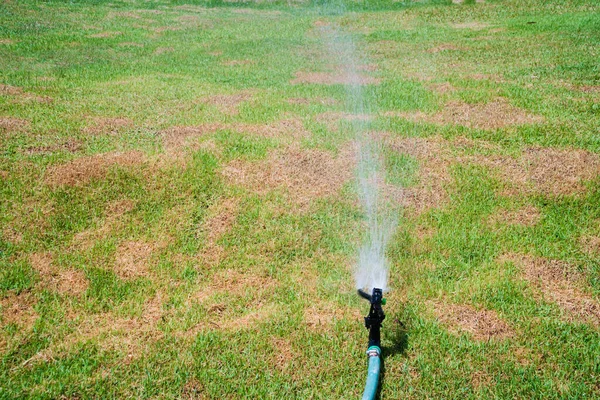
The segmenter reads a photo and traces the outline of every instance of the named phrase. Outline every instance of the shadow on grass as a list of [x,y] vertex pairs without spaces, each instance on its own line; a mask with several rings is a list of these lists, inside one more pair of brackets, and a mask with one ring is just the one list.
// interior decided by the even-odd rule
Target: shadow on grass
[[376,399],[381,399],[381,390],[385,383],[385,358],[392,357],[398,354],[403,354],[408,346],[408,338],[406,326],[399,319],[394,318],[388,325],[385,330],[386,337],[385,344],[382,344],[381,366],[380,369],[380,378],[379,385],[377,390]]

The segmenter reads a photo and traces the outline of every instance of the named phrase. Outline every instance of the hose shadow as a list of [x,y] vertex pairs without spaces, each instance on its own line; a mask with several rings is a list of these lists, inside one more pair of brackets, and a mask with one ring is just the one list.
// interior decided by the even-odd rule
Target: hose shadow
[[408,332],[404,324],[400,320],[395,319],[392,326],[387,329],[388,334],[384,343],[382,343],[381,350],[382,350],[380,372],[380,380],[376,395],[376,399],[381,399],[381,390],[385,382],[385,360],[387,357],[391,357],[398,354],[403,354],[408,346]]

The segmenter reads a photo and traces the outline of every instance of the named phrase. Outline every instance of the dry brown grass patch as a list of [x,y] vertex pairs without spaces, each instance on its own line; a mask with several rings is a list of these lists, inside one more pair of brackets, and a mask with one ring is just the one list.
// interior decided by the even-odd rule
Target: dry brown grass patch
[[299,354],[293,348],[291,343],[289,339],[278,337],[272,337],[270,341],[273,348],[274,352],[272,359],[272,364],[280,371],[286,373],[294,373],[294,371],[290,370],[291,365],[294,360],[299,358]]
[[114,31],[104,31],[106,32],[102,32],[94,34],[89,35],[89,37],[94,38],[112,38],[117,36],[122,35],[122,32]]
[[220,63],[224,66],[233,67],[233,66],[250,65],[255,64],[255,61],[248,59],[243,59],[239,60],[225,60]]
[[276,311],[276,307],[272,304],[264,304],[260,303],[255,307],[241,316],[231,318],[228,314],[227,309],[227,305],[223,304],[214,304],[209,308],[210,318],[196,325],[184,332],[178,333],[178,336],[186,338],[194,337],[200,332],[205,331],[218,330],[237,331],[253,329],[262,322],[270,318]]
[[260,323],[270,318],[274,314],[276,310],[273,305],[264,305],[255,310],[235,319],[221,321],[218,325],[219,329],[237,331],[255,328]]
[[502,179],[512,185],[505,194],[531,193],[535,192],[555,196],[578,194],[585,191],[585,181],[592,180],[599,176],[600,168],[600,156],[585,150],[571,149],[561,149],[537,147],[530,147],[523,150],[520,158],[515,158],[501,155],[484,157],[479,156],[470,158],[475,162],[498,170]]
[[336,100],[332,98],[291,98],[287,99],[288,104],[297,105],[306,105],[315,104],[330,105],[334,105],[338,104],[337,100]]
[[270,294],[274,288],[278,286],[279,282],[275,279],[266,275],[254,272],[243,272],[230,269],[216,272],[208,284],[205,284],[203,289],[195,294],[193,298],[201,302],[206,300],[216,294],[225,292],[230,296],[242,297],[250,294],[254,301],[260,304],[266,295]]
[[394,54],[398,54],[401,49],[401,43],[393,40],[383,40],[372,43],[372,47],[371,47],[375,57],[389,56]]
[[183,15],[176,18],[177,20],[177,21],[185,23],[188,22],[194,23],[199,21],[200,20],[199,16],[195,15],[191,15],[187,14],[188,15]]
[[442,94],[448,93],[456,91],[456,89],[453,85],[448,82],[445,82],[441,83],[431,83],[426,86],[432,91],[437,93]]
[[567,149],[563,150],[551,148],[532,147],[525,150],[523,157],[524,162],[528,167],[529,177],[533,184],[542,192],[556,195],[577,193],[584,190],[583,181],[595,179],[600,175],[600,158],[598,155],[585,150],[581,150]]
[[124,351],[126,354],[126,361],[137,358],[143,354],[148,347],[160,339],[163,335],[157,326],[163,314],[162,309],[162,297],[159,292],[156,296],[145,303],[141,315],[138,317],[129,318],[117,317],[109,314],[105,315],[100,315],[97,320],[97,324],[84,325],[84,329],[82,333],[82,337],[96,338],[100,339],[99,342],[101,348],[111,351]]
[[48,96],[39,95],[32,93],[24,93],[16,97],[16,102],[23,104],[29,102],[34,102],[47,104],[51,104],[54,100],[52,97]]
[[[463,22],[465,23],[460,23],[452,24],[451,26],[456,29],[465,29],[478,30],[482,30],[490,27],[490,25],[486,23],[480,22]],[[482,1],[477,1],[480,2]]]
[[63,338],[58,342],[53,343],[47,348],[38,353],[28,361],[29,363],[44,362],[65,356],[79,343],[93,342],[105,351],[113,351],[125,353],[124,363],[128,364],[149,351],[150,347],[164,336],[158,328],[158,324],[164,314],[162,310],[163,298],[162,293],[158,293],[153,297],[144,303],[140,315],[133,317],[123,317],[110,312],[97,314],[73,316],[74,321],[77,325],[74,332]]
[[142,48],[145,47],[144,44],[135,42],[122,42],[118,44],[120,45],[118,46],[127,47],[138,47]]
[[490,387],[492,385],[493,379],[491,375],[485,371],[474,371],[471,375],[471,384],[475,390],[479,390]]
[[339,126],[341,121],[351,122],[358,122],[362,121],[367,122],[372,120],[375,116],[368,114],[355,114],[346,112],[338,111],[329,111],[317,115],[316,120],[317,122],[325,124],[330,131],[339,131]]
[[585,93],[600,93],[600,86],[596,85],[585,85],[579,87],[579,90]]
[[318,302],[312,302],[309,307],[305,308],[304,313],[304,324],[312,330],[319,332],[329,331],[335,322],[340,320],[347,319],[355,320],[357,321],[362,319],[358,309],[355,310],[347,308],[341,307],[339,305],[329,302],[320,301]]
[[264,193],[274,189],[284,189],[292,201],[300,205],[308,205],[313,199],[335,195],[347,181],[352,178],[355,159],[353,148],[348,146],[340,151],[337,157],[333,157],[329,152],[318,150],[306,150],[293,146],[280,151],[272,152],[266,161],[254,163],[238,160],[231,161],[221,172],[230,183],[241,185],[257,193]]
[[[190,143],[193,139],[222,130],[227,130],[269,138],[278,139],[288,139],[297,140],[311,136],[311,132],[306,129],[301,119],[295,117],[291,117],[269,124],[227,123],[209,123],[196,126],[180,126],[172,127],[161,132],[165,149],[169,152],[177,152]],[[215,143],[208,140],[204,144],[217,153],[218,151]]]
[[104,177],[108,171],[110,167],[117,165],[125,167],[130,167],[142,164],[145,160],[145,155],[138,151],[130,151],[125,153],[119,152],[103,153],[76,159],[67,163],[51,166],[48,170],[45,177],[45,182],[51,186],[60,186],[64,185],[69,186],[84,185],[95,179],[100,179]]
[[11,95],[11,96],[23,94],[23,89],[19,87],[12,86],[10,85],[0,84],[0,95]]
[[209,395],[205,391],[204,386],[200,381],[195,378],[192,378],[186,382],[182,389],[181,396],[182,400],[201,400],[210,399]]
[[437,53],[447,51],[458,51],[465,50],[465,48],[457,46],[453,44],[449,43],[445,43],[434,47],[427,50],[427,53]]
[[207,234],[207,240],[213,242],[217,240],[231,228],[236,219],[239,203],[239,199],[235,198],[228,198],[221,202],[217,203],[212,207],[209,208],[208,213],[210,216],[205,223],[205,230]]
[[26,291],[16,295],[11,291],[0,300],[2,321],[3,325],[11,324],[15,324],[23,329],[28,330],[32,328],[38,316],[37,312],[33,308],[37,301],[32,293]]
[[218,244],[213,241],[208,241],[205,245],[202,250],[198,255],[198,258],[202,265],[209,268],[218,266],[221,261],[226,255],[225,250],[222,246]]
[[0,84],[0,95],[11,96],[18,102],[23,103],[30,101],[34,101],[48,104],[52,102],[53,100],[50,96],[42,96],[31,93],[26,92],[20,87],[12,86],[10,85]]
[[95,117],[90,119],[88,126],[83,129],[84,133],[93,135],[106,134],[117,134],[123,130],[133,127],[133,122],[131,119],[123,117]]
[[466,78],[476,80],[486,80],[491,81],[497,83],[503,83],[506,81],[505,80],[501,75],[495,74],[472,73],[465,76]]
[[475,340],[482,341],[497,339],[501,340],[512,337],[514,333],[513,329],[504,321],[499,317],[495,311],[483,309],[476,309],[469,305],[450,304],[444,301],[432,303],[435,313],[437,317],[452,333],[457,334],[461,332],[468,332]]
[[200,137],[207,134],[213,133],[219,130],[226,129],[227,125],[220,123],[208,123],[195,126],[175,126],[162,131],[160,134],[163,140],[163,144],[166,150],[169,151],[176,150],[187,145],[192,139]]
[[600,254],[600,237],[596,236],[583,236],[580,240],[581,245],[582,245],[584,250],[589,253],[592,254]]
[[0,117],[0,133],[5,133],[20,132],[26,130],[30,125],[29,121],[24,119],[9,117]]
[[116,200],[108,204],[106,209],[108,217],[113,217],[120,216],[130,211],[132,211],[136,204],[133,200],[127,199],[119,199],[121,200]]
[[107,17],[110,19],[117,17],[117,18],[121,18],[125,17],[126,18],[140,19],[143,17],[137,13],[135,12],[123,11],[121,12],[109,12]]
[[155,55],[160,55],[162,54],[174,52],[174,48],[172,47],[159,47],[152,53]]
[[138,12],[142,14],[163,15],[167,12],[161,10],[153,9],[141,9],[136,12]]
[[381,83],[381,79],[365,75],[355,74],[351,74],[343,71],[329,72],[314,72],[298,71],[295,78],[290,81],[291,84],[312,84],[335,85],[352,85],[350,84],[360,85],[377,84]]
[[420,69],[411,69],[405,68],[407,69],[403,69],[402,74],[406,79],[413,80],[420,82],[426,83],[434,81],[442,76],[444,72],[441,72],[434,68]]
[[356,66],[356,70],[359,71],[371,72],[375,72],[379,70],[379,66],[376,64],[361,64]]
[[50,154],[58,152],[65,151],[73,153],[78,151],[82,149],[83,145],[81,141],[73,139],[66,140],[67,141],[50,145],[42,146],[36,146],[28,147],[25,151],[25,153],[31,155]]
[[286,100],[288,104],[295,105],[309,105],[312,103],[311,99],[307,98],[290,98]]
[[121,278],[130,279],[149,275],[149,264],[153,251],[156,250],[157,245],[153,243],[149,243],[140,241],[128,241],[121,244],[117,249],[115,267],[115,271]]
[[225,95],[225,94],[210,96],[202,101],[206,103],[214,106],[222,113],[229,115],[237,115],[239,112],[239,106],[244,102],[249,101],[253,99],[253,95],[248,92],[241,92],[241,93]]
[[562,261],[516,254],[508,254],[501,257],[500,261],[511,261],[522,268],[524,279],[531,283],[542,292],[544,298],[554,302],[570,315],[600,326],[600,302],[581,289],[586,286],[583,275],[572,266]]
[[53,256],[49,253],[35,253],[30,256],[30,262],[33,268],[39,273],[41,280],[41,285],[45,287],[63,294],[77,296],[85,292],[89,286],[89,282],[84,273],[78,270],[58,268],[53,262]]
[[489,130],[493,130],[509,126],[532,124],[543,122],[543,118],[529,114],[524,111],[509,104],[504,98],[499,98],[495,100],[484,104],[470,104],[459,101],[451,101],[447,103],[442,111],[436,114],[427,114],[422,112],[402,113],[387,113],[387,115],[398,116],[417,122],[423,121],[440,125],[461,125],[470,128]]
[[543,359],[543,355],[539,353],[534,352],[528,348],[519,346],[515,349],[513,353],[514,357],[519,364],[526,367],[532,364],[538,364]]
[[535,206],[530,205],[514,210],[501,209],[497,214],[491,216],[491,223],[495,225],[501,224],[510,226],[513,225],[530,227],[536,225],[540,219],[540,212]]
[[93,247],[97,242],[105,239],[117,232],[128,222],[125,214],[132,210],[135,206],[135,202],[128,199],[122,199],[108,203],[105,210],[106,219],[97,227],[93,227],[82,231],[75,234],[72,241],[73,248],[84,250]]
[[153,38],[161,36],[163,32],[172,32],[179,31],[184,29],[183,27],[169,26],[153,27],[149,27],[145,26],[142,28],[146,28],[155,33],[150,37],[154,37]]

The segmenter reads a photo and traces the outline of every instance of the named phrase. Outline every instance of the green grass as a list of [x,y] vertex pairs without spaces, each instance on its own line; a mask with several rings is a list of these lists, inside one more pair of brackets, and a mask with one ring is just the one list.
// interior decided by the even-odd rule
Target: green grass
[[[327,71],[331,62],[315,21],[335,23],[348,33],[365,59],[379,68],[367,73],[382,80],[362,90],[376,116],[367,127],[394,140],[441,143],[431,157],[402,153],[393,146],[383,146],[388,184],[415,189],[426,183],[446,192],[445,200],[419,212],[406,208],[389,249],[392,274],[384,333],[385,370],[381,398],[600,398],[600,320],[573,312],[524,276],[523,266],[502,256],[516,254],[561,262],[578,278],[571,289],[597,313],[600,293],[600,250],[585,243],[600,236],[600,173],[561,195],[543,190],[513,190],[508,178],[484,160],[521,158],[532,146],[600,155],[600,71],[598,65],[600,8],[587,1],[506,0],[454,4],[450,1],[409,2],[229,2],[209,1],[140,1],[4,2],[0,7],[0,85],[0,106],[0,398],[358,398],[364,385],[366,332],[360,318],[367,306],[354,293],[352,271],[362,233],[363,217],[352,182],[346,182],[334,194],[299,203],[284,186],[238,185],[228,177],[233,165],[261,169],[275,154],[288,148],[321,152],[335,159],[353,138],[354,124],[342,120],[337,127],[320,119],[323,113],[343,112],[348,105],[344,85],[290,84],[297,71]],[[465,103],[477,108],[500,97],[518,111],[539,117],[536,123],[487,129],[406,119],[398,113],[440,113],[446,104]],[[482,340],[443,322],[434,309],[444,304],[466,305],[493,313],[510,327],[512,335]],[[97,164],[75,185],[52,184],[51,175],[82,156],[93,160],[134,151],[144,154],[138,163]],[[243,126],[265,126],[292,119],[301,122],[309,134],[305,137],[279,137],[245,131]],[[219,123],[219,128],[186,139],[185,145],[169,148],[163,140],[169,129]],[[206,99],[243,92],[252,97],[228,110]],[[530,208],[539,213],[534,224],[511,223],[505,212]],[[101,118],[126,118],[131,122],[115,129],[90,130]],[[73,292],[65,289],[65,277],[81,276],[86,285]],[[428,181],[419,173],[433,167],[445,181]],[[44,253],[51,259],[50,273],[34,261]],[[141,248],[140,254],[122,254],[128,242]],[[224,226],[222,234],[212,236],[216,215]],[[435,84],[450,84],[453,90],[436,91]],[[295,175],[283,176],[293,188]],[[134,268],[133,275],[124,274],[122,268]]]

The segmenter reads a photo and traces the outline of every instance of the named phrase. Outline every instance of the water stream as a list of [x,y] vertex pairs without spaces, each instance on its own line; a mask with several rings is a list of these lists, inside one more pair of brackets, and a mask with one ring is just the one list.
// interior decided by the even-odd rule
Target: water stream
[[[371,120],[377,109],[373,96],[367,95],[364,90],[365,76],[359,72],[368,64],[364,56],[358,50],[351,34],[345,32],[338,26],[332,24],[321,28],[323,40],[326,45],[327,56],[331,58],[339,75],[344,77],[346,91],[345,106],[348,122],[355,136],[357,155],[357,190],[365,215],[365,224],[366,230],[359,252],[355,273],[356,288],[371,291],[372,287],[387,290],[389,266],[386,257],[386,248],[395,230],[398,218],[393,206],[382,194],[382,188],[385,181],[385,166],[379,141],[373,139],[371,135]],[[339,4],[335,10],[338,15],[344,13]]]

